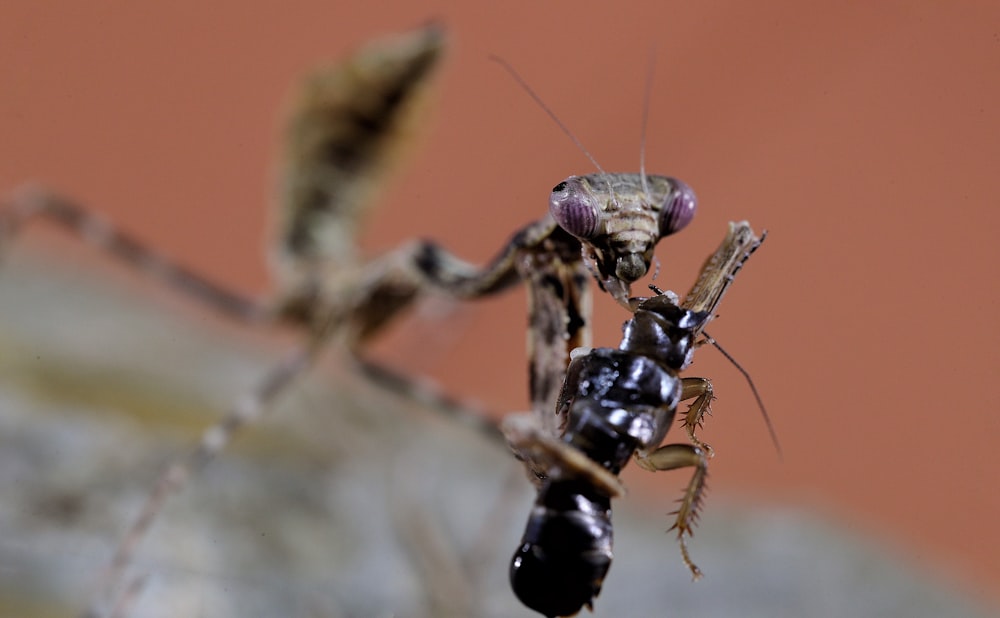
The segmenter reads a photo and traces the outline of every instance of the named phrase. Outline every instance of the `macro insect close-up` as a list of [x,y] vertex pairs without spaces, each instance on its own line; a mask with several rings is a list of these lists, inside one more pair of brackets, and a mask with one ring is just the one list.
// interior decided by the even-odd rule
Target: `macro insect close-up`
[[[334,68],[321,71],[308,79],[289,119],[287,164],[281,184],[278,261],[282,284],[275,302],[259,303],[239,297],[164,258],[71,201],[33,186],[15,190],[2,215],[7,241],[32,218],[49,217],[138,269],[240,319],[287,321],[309,332],[309,341],[273,370],[217,424],[207,430],[189,460],[173,464],[161,478],[116,551],[102,594],[113,594],[134,552],[163,507],[164,501],[224,448],[242,426],[260,417],[265,409],[314,358],[326,341],[336,338],[366,374],[396,390],[414,391],[421,387],[363,359],[357,349],[422,294],[433,291],[462,300],[498,292],[521,280],[528,285],[530,384],[535,416],[552,437],[559,437],[553,410],[571,350],[589,342],[589,304],[586,293],[586,269],[620,303],[629,308],[629,285],[647,273],[656,241],[685,227],[694,215],[696,200],[692,191],[679,180],[658,176],[603,173],[566,179],[553,189],[549,215],[517,232],[493,262],[480,270],[457,259],[432,242],[416,241],[366,262],[357,260],[356,231],[379,171],[400,140],[418,92],[443,51],[445,38],[439,25],[431,25],[406,35],[370,45]],[[530,453],[521,457],[534,469]],[[489,421],[479,421],[488,433]]]
[[[514,590],[525,604],[547,616],[573,616],[584,606],[592,608],[612,560],[612,530],[610,498],[619,494],[613,481],[603,483],[590,467],[597,463],[597,472],[617,475],[633,455],[640,467],[649,471],[695,468],[677,509],[674,524],[683,559],[696,580],[702,575],[685,548],[685,535],[690,536],[702,505],[710,449],[694,433],[709,412],[714,393],[707,378],[678,378],[678,373],[689,365],[699,338],[733,278],[760,243],[746,222],[733,225],[719,249],[708,259],[698,281],[681,304],[673,293],[656,290],[656,296],[638,301],[634,316],[626,324],[619,349],[599,348],[578,352],[568,369],[555,414],[564,419],[566,428],[552,445],[532,438],[530,430],[512,429],[511,434],[526,433],[525,442],[542,451],[548,468],[520,546],[512,560],[511,577]],[[692,444],[662,444],[681,401],[694,399],[682,420]]]
[[[940,267],[964,273],[990,259],[917,259],[923,233],[947,241],[953,224],[923,208],[928,186],[949,169],[970,210],[989,175],[976,160],[944,157],[953,139],[973,151],[975,130],[954,123],[949,137],[925,131],[926,148],[909,148],[902,137],[940,117],[973,124],[997,94],[969,86],[992,72],[973,36],[950,39],[965,76],[942,69],[925,28],[991,23],[983,16],[827,7],[821,24],[793,5],[766,8],[653,6],[640,10],[474,7],[448,2],[433,12],[398,2],[388,12],[312,4],[295,11],[219,4],[195,14],[181,7],[3,7],[0,16],[0,260],[0,614],[116,616],[297,616],[734,615],[988,615],[992,541],[971,520],[995,512],[967,488],[986,485],[985,432],[970,437],[974,458],[943,467],[927,458],[934,397],[917,400],[912,381],[981,377],[973,340],[962,340],[947,369],[934,360],[899,372],[913,326],[927,322],[926,286]],[[950,85],[948,100],[910,94],[921,75],[912,56]],[[760,241],[743,218],[771,234],[736,293],[718,302]],[[991,228],[986,222],[963,231],[965,250],[990,244],[969,239]],[[947,298],[979,298],[962,288],[938,282]],[[984,298],[972,303],[969,327],[990,334],[978,321]],[[877,66],[896,66],[894,76],[875,79]]]
[[[334,68],[321,71],[308,79],[290,118],[285,172],[281,184],[278,260],[282,284],[275,302],[259,303],[242,298],[167,260],[71,201],[34,186],[15,190],[2,215],[8,242],[31,218],[51,218],[128,264],[242,320],[279,320],[293,323],[309,333],[309,341],[275,369],[221,421],[207,430],[189,460],[173,464],[160,478],[141,511],[120,542],[100,594],[92,614],[130,588],[119,580],[168,498],[220,452],[242,426],[260,417],[264,410],[313,359],[326,340],[337,338],[367,375],[395,390],[414,391],[421,387],[363,359],[356,350],[424,292],[433,291],[459,299],[478,298],[524,281],[528,288],[530,380],[533,417],[545,434],[557,439],[564,433],[554,409],[571,350],[589,344],[590,321],[586,271],[625,308],[630,308],[629,285],[648,272],[657,240],[684,228],[694,216],[697,198],[683,182],[661,176],[601,173],[567,179],[553,188],[548,215],[517,232],[489,266],[477,270],[428,241],[415,241],[376,259],[358,262],[354,245],[360,215],[367,205],[374,179],[402,137],[415,98],[444,48],[444,34],[437,24],[369,46]],[[543,464],[533,461],[534,444],[508,440],[533,472],[540,475]],[[489,421],[477,420],[488,433]]]

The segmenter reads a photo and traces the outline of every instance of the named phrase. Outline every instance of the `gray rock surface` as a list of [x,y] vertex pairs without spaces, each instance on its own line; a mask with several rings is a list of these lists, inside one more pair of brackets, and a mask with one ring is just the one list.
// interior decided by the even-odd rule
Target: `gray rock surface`
[[[129,573],[145,581],[128,615],[139,617],[403,616],[529,616],[510,593],[506,572],[533,494],[510,455],[470,431],[368,385],[326,362],[289,392],[266,421],[250,429],[170,503]],[[36,258],[31,250],[19,249],[8,256],[0,273],[0,616],[66,616],[82,611],[115,543],[159,472],[281,356],[289,344],[223,327],[157,292],[126,286],[108,272]],[[991,612],[865,538],[856,537],[802,510],[742,503],[713,492],[691,549],[708,576],[692,585],[671,535],[664,534],[668,504],[649,510],[650,499],[625,498],[616,504],[616,560],[595,607],[595,616],[830,616],[988,616]]]

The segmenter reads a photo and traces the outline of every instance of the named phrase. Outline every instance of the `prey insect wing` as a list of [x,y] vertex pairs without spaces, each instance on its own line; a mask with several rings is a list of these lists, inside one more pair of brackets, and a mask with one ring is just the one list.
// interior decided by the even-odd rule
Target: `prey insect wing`
[[[738,271],[761,242],[746,222],[731,224],[726,238],[715,253],[710,256],[683,304],[678,304],[674,294],[662,294],[639,301],[617,349],[597,348],[575,356],[568,368],[558,404],[559,414],[566,417],[566,427],[561,436],[561,449],[550,444],[551,438],[523,434],[523,450],[537,449],[545,451],[547,468],[520,545],[512,559],[510,573],[513,590],[525,605],[547,616],[569,616],[590,605],[599,593],[612,559],[611,498],[615,496],[615,485],[593,471],[596,467],[615,477],[633,456],[639,466],[652,472],[687,467],[695,468],[674,519],[683,560],[696,579],[701,573],[689,557],[684,536],[690,535],[701,507],[707,472],[707,452],[692,433],[713,398],[709,380],[678,376],[689,365],[699,337]],[[681,401],[695,399],[685,418],[693,444],[662,444]],[[504,426],[517,436],[515,423]]]
[[680,306],[691,311],[710,313],[714,312],[721,299],[734,280],[736,275],[750,255],[757,249],[766,237],[766,232],[759,238],[755,236],[748,223],[744,222],[731,223],[727,237],[716,251],[705,262],[698,278]]

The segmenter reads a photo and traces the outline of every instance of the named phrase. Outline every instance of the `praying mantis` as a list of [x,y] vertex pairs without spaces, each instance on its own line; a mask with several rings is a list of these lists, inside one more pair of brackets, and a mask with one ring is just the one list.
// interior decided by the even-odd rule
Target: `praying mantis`
[[[433,294],[464,301],[493,295],[522,284],[528,291],[530,421],[546,436],[562,436],[568,417],[557,407],[573,350],[591,346],[591,281],[631,313],[638,307],[630,287],[649,272],[658,241],[687,227],[698,206],[693,190],[677,179],[645,173],[609,173],[604,171],[565,178],[550,191],[548,213],[518,230],[484,267],[468,263],[432,241],[414,240],[376,257],[363,256],[355,240],[380,186],[397,162],[407,137],[419,124],[424,95],[448,44],[443,28],[434,24],[372,43],[331,68],[319,70],[305,81],[288,118],[277,203],[279,217],[273,246],[275,291],[263,301],[246,298],[177,264],[91,212],[77,201],[36,185],[17,188],[3,200],[0,235],[5,245],[31,219],[48,219],[77,232],[84,239],[145,274],[229,316],[249,323],[287,323],[303,332],[303,343],[269,372],[218,423],[207,429],[192,453],[167,468],[120,542],[92,609],[97,616],[124,587],[124,570],[169,497],[223,450],[243,427],[258,420],[328,346],[340,349],[360,373],[391,390],[438,401],[454,415],[462,415],[499,441],[503,431],[492,421],[467,414],[460,405],[437,393],[426,394],[424,386],[365,358],[365,346],[418,301]],[[537,483],[543,483],[551,462],[536,456],[536,444],[506,437]]]

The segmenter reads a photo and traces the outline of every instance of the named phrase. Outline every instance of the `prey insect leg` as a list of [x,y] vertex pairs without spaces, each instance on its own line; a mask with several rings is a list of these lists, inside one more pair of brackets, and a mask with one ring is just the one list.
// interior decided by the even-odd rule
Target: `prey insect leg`
[[638,466],[649,471],[664,471],[693,466],[695,470],[681,499],[674,523],[669,530],[676,529],[684,564],[688,567],[695,581],[703,575],[691,559],[685,541],[685,535],[691,535],[700,513],[707,474],[707,455],[704,450],[690,444],[671,444],[660,447],[648,455],[636,454],[635,459]]
[[707,378],[693,377],[684,377],[682,381],[681,402],[694,398],[684,416],[682,423],[691,442],[706,452],[707,456],[711,457],[713,453],[711,446],[699,439],[695,434],[696,429],[702,428],[706,414],[711,414],[711,404],[714,399],[714,392],[711,381]]

